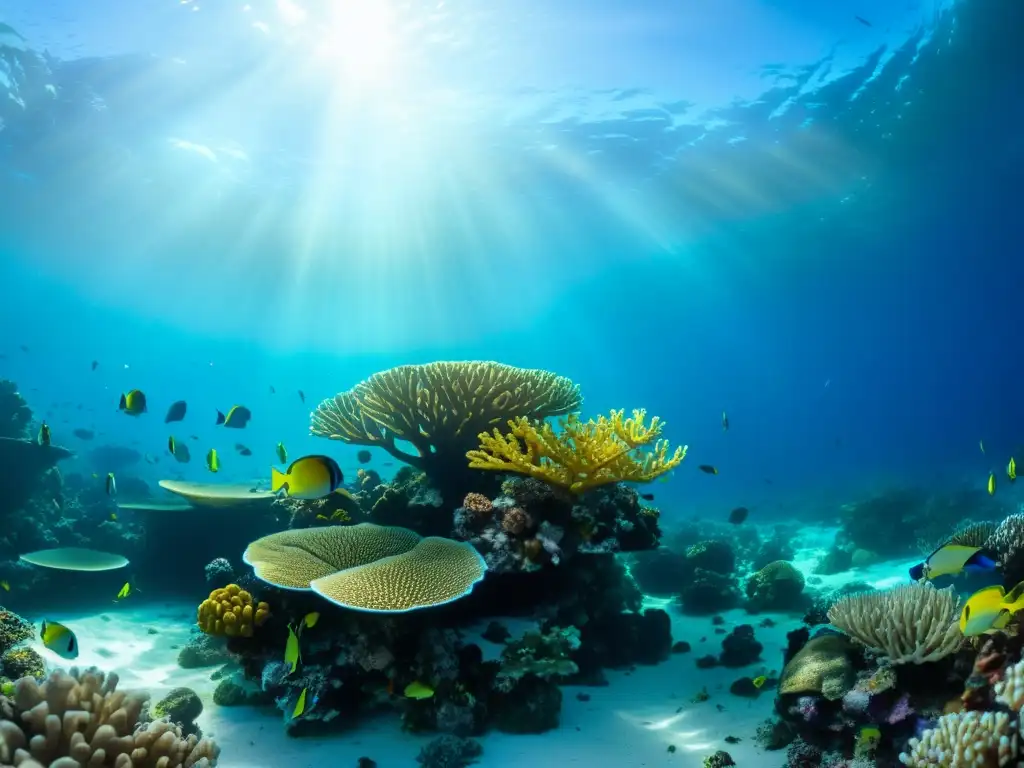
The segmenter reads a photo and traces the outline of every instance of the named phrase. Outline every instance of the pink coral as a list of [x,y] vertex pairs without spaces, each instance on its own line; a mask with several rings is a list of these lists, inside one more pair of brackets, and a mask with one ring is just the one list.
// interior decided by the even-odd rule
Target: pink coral
[[466,495],[463,502],[463,507],[476,515],[483,517],[490,516],[493,510],[493,505],[490,499],[479,493],[471,492]]
[[516,506],[508,509],[504,514],[502,518],[502,527],[505,532],[512,535],[520,535],[526,530],[532,527],[533,523],[532,519],[528,513],[520,507]]
[[906,719],[913,714],[913,710],[910,704],[908,695],[904,694],[893,706],[885,720],[890,724],[894,725]]

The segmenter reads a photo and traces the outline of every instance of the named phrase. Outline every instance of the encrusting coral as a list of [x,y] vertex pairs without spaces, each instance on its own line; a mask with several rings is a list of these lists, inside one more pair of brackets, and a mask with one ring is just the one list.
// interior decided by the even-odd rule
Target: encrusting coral
[[223,588],[214,589],[206,600],[199,605],[197,623],[205,634],[216,635],[251,637],[255,627],[261,626],[269,616],[269,606],[264,601],[254,604],[252,596],[248,591],[242,589],[236,584],[230,584]]
[[849,640],[842,635],[826,634],[810,639],[783,668],[779,683],[780,695],[818,693],[830,700],[840,699],[852,686],[855,674],[850,658],[852,649]]
[[[623,410],[612,410],[608,417],[602,416],[584,422],[574,413],[559,421],[559,430],[549,423],[519,417],[508,421],[510,432],[506,434],[495,428],[492,434],[484,432],[479,435],[480,448],[466,453],[471,468],[517,473],[537,478],[579,495],[595,487],[620,482],[647,482],[678,466],[685,458],[687,447],[678,447],[670,455],[668,442],[659,438],[665,425],[655,416],[648,425],[644,425],[646,410],[634,410],[631,418],[625,418]],[[641,450],[651,445],[649,452]]]
[[[350,390],[320,403],[311,416],[310,430],[313,435],[355,444],[381,447],[401,461],[424,470],[456,467],[466,451],[473,447],[479,432],[516,417],[539,419],[568,413],[578,409],[582,401],[578,387],[568,379],[543,370],[524,369],[495,362],[460,361],[400,366],[376,373]],[[396,445],[396,439],[412,444],[416,454],[407,453]]]
[[883,591],[853,594],[840,599],[828,610],[828,619],[833,625],[868,647],[887,655],[893,664],[911,663],[918,664],[941,659],[956,651],[961,645],[963,638],[958,625],[959,601],[952,587],[939,590],[927,582],[910,584]]
[[111,768],[211,768],[216,765],[219,749],[211,740],[182,735],[180,727],[163,719],[141,724],[139,718],[148,693],[116,691],[118,676],[93,670],[79,671],[73,667],[69,673],[55,671],[41,684],[32,678],[22,678],[15,683],[13,697],[0,697],[0,764],[31,768],[79,768],[83,766],[107,766]]

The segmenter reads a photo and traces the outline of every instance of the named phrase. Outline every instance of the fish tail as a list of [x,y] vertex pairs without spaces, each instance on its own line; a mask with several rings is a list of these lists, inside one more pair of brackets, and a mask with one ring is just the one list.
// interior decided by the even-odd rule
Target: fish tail
[[271,490],[274,494],[278,492],[287,484],[288,475],[282,472],[275,467],[271,467]]
[[913,581],[921,581],[924,577],[924,563],[922,562],[910,568],[909,571],[910,576]]
[[217,412],[217,416],[215,424],[220,425],[225,423],[225,417],[223,413],[218,410]]
[[120,397],[118,409],[121,410],[125,410],[127,406],[127,402],[125,394],[122,393]]

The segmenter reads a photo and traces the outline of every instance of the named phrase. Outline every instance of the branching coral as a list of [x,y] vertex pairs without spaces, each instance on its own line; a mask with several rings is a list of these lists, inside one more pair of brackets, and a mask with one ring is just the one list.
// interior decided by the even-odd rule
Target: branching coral
[[[659,438],[665,425],[655,416],[647,426],[644,422],[646,411],[634,410],[631,418],[625,418],[623,409],[584,423],[575,413],[561,419],[557,430],[551,424],[520,417],[509,421],[510,433],[504,435],[496,428],[492,433],[479,434],[480,448],[466,453],[471,468],[517,473],[534,477],[578,494],[598,486],[624,481],[647,482],[678,466],[686,455],[686,446],[679,447],[670,455],[668,442]],[[651,451],[642,450],[651,445]]]
[[22,678],[15,683],[13,700],[6,699],[0,715],[0,763],[28,768],[73,768],[77,766],[109,766],[115,768],[209,768],[216,765],[219,750],[211,740],[183,737],[179,726],[162,720],[140,725],[139,717],[143,704],[150,697],[145,693],[128,693],[116,690],[118,677],[90,670],[80,673],[73,667],[69,674],[56,670],[41,685],[31,678]]
[[959,602],[952,587],[940,590],[927,583],[915,583],[882,591],[849,595],[836,602],[828,611],[828,618],[831,623],[863,644],[887,655],[893,664],[910,663],[919,664],[944,658],[958,649],[963,639],[958,626]]
[[[434,466],[456,466],[461,456],[474,445],[479,432],[516,417],[539,419],[568,413],[577,409],[582,401],[578,387],[568,379],[546,371],[519,368],[494,362],[436,362],[424,365],[406,365],[376,373],[350,390],[320,403],[311,416],[311,431],[313,435],[355,444],[381,447],[403,462],[424,469]],[[412,444],[416,454],[407,453],[396,445],[396,439]]]
[[218,635],[251,637],[255,627],[261,626],[269,616],[269,606],[264,602],[254,603],[251,594],[236,584],[230,584],[223,588],[214,589],[206,600],[199,605],[197,623],[205,634]]
[[1017,733],[1009,715],[1004,712],[964,712],[945,715],[939,718],[935,727],[924,731],[920,739],[912,738],[908,744],[908,752],[901,753],[899,758],[902,763],[913,768],[985,768],[1009,765],[1016,752]]

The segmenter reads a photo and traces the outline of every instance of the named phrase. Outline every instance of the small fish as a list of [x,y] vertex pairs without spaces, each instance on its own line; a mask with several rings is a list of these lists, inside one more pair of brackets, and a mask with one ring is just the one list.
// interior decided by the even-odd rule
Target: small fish
[[868,750],[872,750],[877,746],[881,739],[881,732],[879,728],[869,725],[861,728],[856,738],[857,750],[858,753]]
[[357,458],[358,462],[362,464],[366,464],[370,462],[372,458],[372,453],[368,450],[362,449],[357,452]]
[[305,403],[305,395],[303,391],[302,390],[298,390],[298,394],[300,399],[302,403]]
[[220,468],[219,458],[216,449],[210,449],[206,456],[206,463],[209,470],[214,473],[218,472]]
[[303,624],[305,628],[313,628],[316,624],[320,616],[319,612],[309,612],[303,619]]
[[1007,467],[1007,475],[1010,482],[1014,482],[1016,478],[1016,465],[1015,460],[1012,456],[1009,460]]
[[717,475],[718,473],[717,468],[711,465],[699,465],[698,468],[701,471],[707,474]]
[[308,688],[303,688],[299,696],[295,707],[292,713],[292,720],[300,716],[304,713]]
[[183,400],[173,402],[169,408],[164,419],[165,423],[177,422],[183,420],[186,414],[187,408],[187,403]]
[[189,436],[190,439],[194,441],[198,441],[199,439],[200,438],[196,435],[193,434]]
[[245,406],[236,405],[231,408],[226,416],[218,410],[217,412],[216,425],[222,425],[228,428],[235,428],[240,429],[245,427],[251,418],[251,411]]
[[172,436],[168,440],[168,449],[169,451],[179,463],[188,463],[190,460],[190,451],[187,445],[178,441]]
[[51,442],[51,435],[50,428],[45,421],[43,421],[38,434],[38,444],[44,446],[49,446]]
[[0,588],[9,593],[11,589],[10,583],[6,580],[0,580]]
[[646,501],[654,501],[655,495],[651,493],[644,493],[640,494],[640,498]]
[[290,674],[296,671],[300,658],[298,637],[290,624],[288,630],[289,634],[287,639],[284,657],[284,661],[286,665],[290,665]]
[[962,609],[959,624],[962,633],[967,637],[995,633],[1005,628],[1013,615],[1024,609],[1024,581],[1016,585],[1008,594],[1001,585],[993,585],[979,590],[969,597]]
[[979,447],[983,455],[986,453],[984,445],[983,440],[979,440]]
[[73,435],[78,438],[85,441],[91,440],[95,437],[95,433],[91,430],[82,428],[77,428],[73,430]]
[[731,511],[728,517],[728,522],[735,525],[742,524],[747,518],[749,514],[749,510],[745,507],[740,506]]
[[994,472],[990,472],[987,484],[987,491],[990,496],[994,495],[996,488],[996,477]]
[[287,457],[288,455],[285,447],[282,442],[279,442],[276,447],[276,454],[278,458],[279,462],[283,464],[287,462]]
[[276,390],[274,386],[270,384],[269,389],[270,394],[275,394],[276,392]]
[[868,27],[872,27],[873,25],[872,23],[859,15],[855,15],[854,17],[856,21],[857,21],[863,25]]
[[236,442],[235,448],[238,453],[242,456],[251,456],[252,452],[249,448],[242,444]]
[[131,416],[138,416],[147,411],[146,398],[145,394],[141,390],[134,389],[121,395],[118,409]]
[[723,431],[728,431],[729,427],[729,420],[726,412],[724,410],[722,413],[722,425]]
[[116,486],[116,481],[115,476],[113,472],[107,474],[105,482],[105,489],[108,496],[115,496],[117,491]]
[[94,371],[96,370],[99,364],[98,360],[93,360],[91,364],[91,370]]
[[71,660],[78,657],[78,642],[74,632],[60,623],[43,620],[41,630],[40,637],[45,647],[65,659]]
[[332,458],[321,455],[312,455],[296,459],[283,474],[274,466],[271,471],[271,491],[275,493],[284,491],[289,498],[312,500],[324,498],[340,488],[343,481],[342,470]]
[[767,680],[767,677],[763,675],[751,679],[753,680],[751,681],[755,688],[759,689],[763,687]]
[[110,520],[116,522],[118,519],[117,514],[112,512],[110,515]]
[[419,681],[414,681],[407,685],[404,690],[404,695],[408,698],[416,700],[424,700],[434,697],[434,690],[429,686]]
[[131,592],[132,592],[130,582],[126,582],[120,590],[117,595],[117,600],[122,600],[130,596]]

